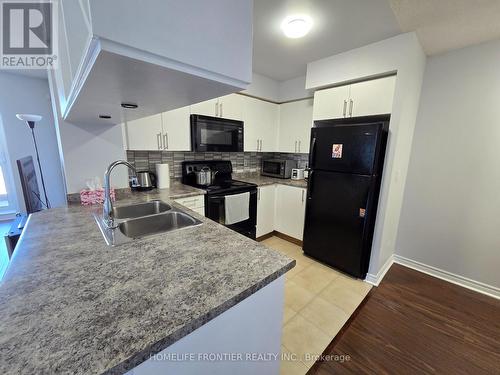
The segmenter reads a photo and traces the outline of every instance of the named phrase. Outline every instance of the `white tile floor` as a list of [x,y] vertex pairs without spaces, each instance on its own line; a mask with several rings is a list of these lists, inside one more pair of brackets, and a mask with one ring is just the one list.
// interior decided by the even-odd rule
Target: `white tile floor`
[[282,360],[281,367],[281,373],[286,375],[305,374],[315,361],[313,356],[321,354],[371,289],[371,285],[362,281],[348,277],[303,255],[302,250],[299,246],[277,237],[272,237],[261,242],[266,246],[281,252],[296,260],[296,267],[286,274],[284,315],[283,324],[282,351],[290,358],[290,354],[295,354],[298,360]]

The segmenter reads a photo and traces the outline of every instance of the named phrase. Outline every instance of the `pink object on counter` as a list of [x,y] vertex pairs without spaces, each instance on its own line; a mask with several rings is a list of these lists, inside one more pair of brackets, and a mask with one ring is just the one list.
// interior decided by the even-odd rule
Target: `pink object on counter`
[[[98,189],[96,190],[82,190],[80,193],[81,205],[87,206],[92,205],[99,204],[103,204],[105,195],[104,193],[104,189]],[[115,192],[114,188],[111,188],[110,193],[111,199],[114,203],[115,199]]]

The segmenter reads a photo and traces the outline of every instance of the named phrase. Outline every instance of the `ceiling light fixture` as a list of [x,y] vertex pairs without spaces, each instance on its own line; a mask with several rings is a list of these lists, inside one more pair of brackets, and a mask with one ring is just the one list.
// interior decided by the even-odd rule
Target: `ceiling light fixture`
[[311,30],[312,26],[312,20],[310,16],[304,15],[296,15],[292,16],[288,16],[282,21],[281,28],[286,36],[289,38],[300,38],[304,36]]
[[126,109],[134,109],[138,108],[138,105],[134,103],[121,103],[121,107],[125,108]]

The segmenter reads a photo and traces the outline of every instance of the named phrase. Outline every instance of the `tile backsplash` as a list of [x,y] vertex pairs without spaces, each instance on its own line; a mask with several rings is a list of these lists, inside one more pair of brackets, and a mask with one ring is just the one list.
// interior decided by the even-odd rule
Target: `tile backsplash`
[[127,160],[135,166],[137,170],[144,170],[155,171],[155,164],[160,163],[169,163],[171,178],[179,179],[182,177],[181,168],[182,161],[189,160],[231,160],[234,173],[251,172],[260,172],[262,159],[285,158],[297,160],[299,168],[306,167],[308,160],[308,154],[288,153],[269,153],[247,152],[228,153],[226,152],[207,152],[161,151],[135,151],[127,150]]

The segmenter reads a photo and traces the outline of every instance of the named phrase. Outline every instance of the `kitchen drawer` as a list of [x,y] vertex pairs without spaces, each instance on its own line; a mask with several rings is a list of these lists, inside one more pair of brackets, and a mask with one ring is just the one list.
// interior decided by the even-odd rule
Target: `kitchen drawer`
[[176,199],[174,201],[188,208],[193,209],[200,208],[204,208],[204,195],[198,195],[200,196],[195,196]]

